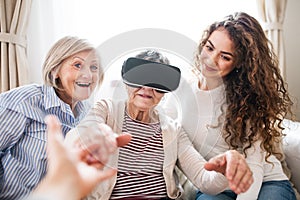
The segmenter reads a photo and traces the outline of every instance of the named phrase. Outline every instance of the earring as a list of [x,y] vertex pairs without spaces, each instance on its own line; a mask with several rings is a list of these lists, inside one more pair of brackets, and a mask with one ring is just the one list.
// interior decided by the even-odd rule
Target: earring
[[237,74],[239,71],[239,69],[237,67],[235,71]]

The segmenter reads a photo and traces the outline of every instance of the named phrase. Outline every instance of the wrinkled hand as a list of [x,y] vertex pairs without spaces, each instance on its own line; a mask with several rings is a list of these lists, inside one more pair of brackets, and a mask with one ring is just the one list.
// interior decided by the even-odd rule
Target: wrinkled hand
[[[88,150],[80,149],[71,149],[64,144],[59,122],[55,116],[47,116],[45,120],[47,124],[48,138],[47,150],[49,162],[49,168],[46,176],[34,192],[32,196],[45,197],[52,199],[79,199],[89,194],[98,183],[113,176],[116,172],[116,169],[109,169],[102,171],[87,162],[87,158],[90,153]],[[130,140],[130,136],[128,135],[117,138],[115,137],[110,139],[116,146],[120,145],[124,145]]]
[[253,182],[253,179],[252,172],[249,167],[243,155],[242,155],[238,152],[234,150],[231,150],[210,159],[205,165],[206,170],[219,172],[225,175],[229,182],[229,187],[237,194],[239,194],[247,191]]
[[117,148],[125,145],[131,141],[131,135],[126,133],[119,135],[113,132],[111,128],[107,125],[103,123],[99,124],[91,121],[89,125],[84,125],[78,126],[73,130],[67,134],[65,141],[67,145],[74,149],[82,149],[86,150],[89,154],[84,155],[83,159],[89,164],[102,168],[107,162],[110,155],[115,152]]

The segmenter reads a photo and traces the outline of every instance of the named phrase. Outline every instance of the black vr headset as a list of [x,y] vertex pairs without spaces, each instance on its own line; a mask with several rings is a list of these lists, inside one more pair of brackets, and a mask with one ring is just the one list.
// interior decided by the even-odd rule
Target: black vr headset
[[126,60],[123,65],[121,73],[124,83],[132,87],[140,87],[145,86],[150,87],[160,92],[165,93],[176,90],[178,86],[180,81],[181,73],[180,69],[174,66],[166,64],[150,61],[138,58],[131,57]]

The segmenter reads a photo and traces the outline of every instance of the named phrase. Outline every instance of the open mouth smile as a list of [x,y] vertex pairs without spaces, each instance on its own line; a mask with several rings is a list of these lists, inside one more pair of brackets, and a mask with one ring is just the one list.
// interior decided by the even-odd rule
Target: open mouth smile
[[87,82],[89,83],[81,82],[76,82],[76,86],[77,85],[81,87],[89,87],[92,83]]

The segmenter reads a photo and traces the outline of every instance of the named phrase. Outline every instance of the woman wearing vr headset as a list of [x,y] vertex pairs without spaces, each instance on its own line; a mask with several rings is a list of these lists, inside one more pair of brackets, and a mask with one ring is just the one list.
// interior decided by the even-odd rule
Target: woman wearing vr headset
[[[290,111],[292,103],[290,99],[283,79],[280,74],[277,58],[269,46],[269,42],[262,28],[257,20],[245,13],[236,13],[227,17],[222,21],[215,22],[205,31],[198,47],[198,51],[196,55],[197,78],[190,82],[182,82],[175,94],[178,104],[174,104],[174,98],[170,97],[165,104],[167,113],[174,118],[178,118],[198,152],[207,160],[231,148],[243,153],[253,173],[254,183],[246,193],[237,194],[229,189],[215,196],[206,194],[200,189],[197,200],[211,199],[220,199],[225,200],[233,199],[246,200],[255,199],[290,200],[295,199],[295,194],[287,177],[284,172],[280,160],[284,157],[279,147],[282,135],[281,122]],[[180,113],[173,112],[180,106]]]
[[128,133],[132,134],[132,140],[127,146],[120,149],[107,164],[106,168],[118,168],[117,174],[111,179],[98,185],[87,199],[105,200],[110,199],[175,199],[181,197],[182,191],[175,169],[176,166],[181,169],[194,185],[206,192],[215,194],[224,190],[229,185],[236,193],[245,192],[252,183],[252,173],[245,162],[244,157],[236,151],[228,151],[213,158],[207,163],[203,158],[193,147],[188,137],[180,125],[156,109],[166,92],[170,92],[176,89],[180,80],[180,70],[176,67],[169,65],[168,59],[156,51],[147,51],[126,60],[122,68],[122,77],[127,89],[128,99],[119,101],[115,100],[99,100],[79,125],[68,133],[66,139],[67,143],[83,145],[79,136],[84,137],[82,133],[86,133],[89,128],[89,133],[100,133],[99,127],[102,123],[109,125],[116,134]]

